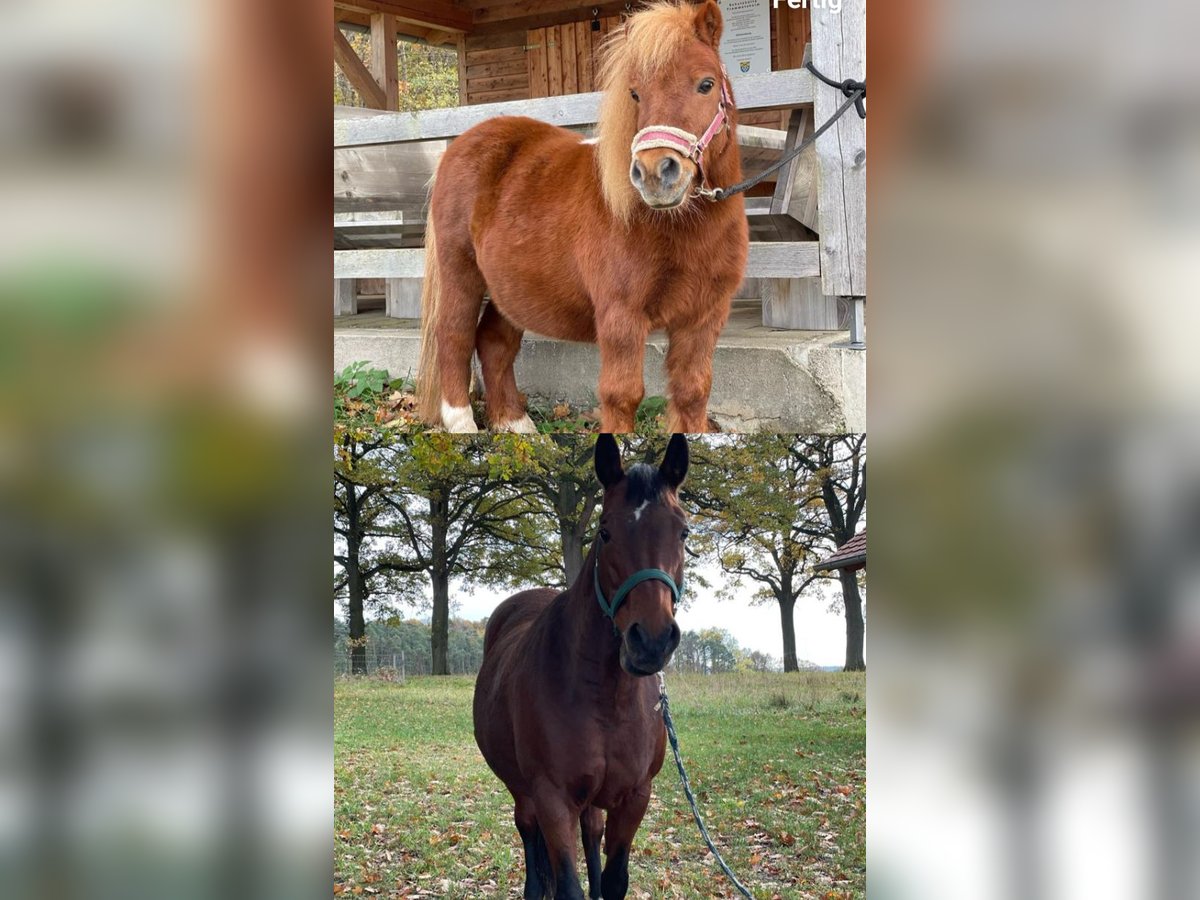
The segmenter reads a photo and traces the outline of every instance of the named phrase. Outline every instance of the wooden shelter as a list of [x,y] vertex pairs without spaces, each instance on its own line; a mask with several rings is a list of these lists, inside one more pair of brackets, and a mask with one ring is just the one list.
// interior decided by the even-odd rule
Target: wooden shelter
[[[335,60],[371,110],[335,109],[335,316],[357,311],[354,279],[387,279],[389,316],[417,317],[422,256],[424,186],[446,142],[484,118],[504,114],[526,115],[586,131],[597,115],[596,53],[604,36],[641,2],[579,3],[565,0],[335,0]],[[850,330],[851,346],[862,347],[865,298],[865,123],[851,111],[799,158],[747,199],[752,244],[746,284],[739,296],[761,298],[763,324],[777,329]],[[802,65],[808,58],[831,79],[865,79],[865,0],[843,0],[837,14],[824,5],[792,10],[784,1],[770,11],[770,73],[731,77],[739,109],[739,132],[747,175],[763,169],[832,115],[844,98],[840,92],[819,83]],[[396,41],[403,38],[456,49],[458,63],[458,108],[399,114]],[[341,29],[371,32],[370,64],[358,58]]]

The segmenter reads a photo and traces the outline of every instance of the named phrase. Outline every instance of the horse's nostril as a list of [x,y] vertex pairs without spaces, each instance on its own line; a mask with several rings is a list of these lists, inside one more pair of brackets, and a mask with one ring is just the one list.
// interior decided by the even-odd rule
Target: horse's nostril
[[672,622],[670,633],[667,645],[668,649],[672,651],[677,647],[681,637],[681,632],[679,627],[676,622]]
[[670,186],[677,181],[681,171],[681,167],[674,157],[668,156],[662,160],[659,166],[659,177],[664,186]]
[[634,160],[631,169],[631,179],[636,184],[640,184],[645,176],[640,161]]

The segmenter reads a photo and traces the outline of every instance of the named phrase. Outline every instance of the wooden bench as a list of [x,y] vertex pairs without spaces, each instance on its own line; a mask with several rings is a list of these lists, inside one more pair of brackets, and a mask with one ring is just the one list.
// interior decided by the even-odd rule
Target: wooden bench
[[[569,128],[586,129],[596,122],[601,94],[591,93],[406,113],[383,113],[335,117],[335,276],[334,314],[343,315],[357,311],[354,279],[387,278],[387,314],[405,318],[419,316],[419,287],[424,269],[424,187],[446,142],[479,122],[497,115],[524,115]],[[813,161],[804,154],[780,171],[773,197],[747,200],[751,240],[746,278],[759,280],[763,324],[775,328],[826,330],[850,329],[851,346],[862,346],[865,291],[865,125],[851,112],[816,141]],[[807,70],[799,69],[733,79],[739,111],[790,110],[789,128],[782,139],[761,128],[738,129],[742,144],[750,147],[751,172],[812,133],[814,120],[823,123],[842,102],[842,94],[817,82]],[[843,20],[827,11],[812,10],[814,58],[819,69],[833,79],[863,76],[864,41],[853,34],[865,0],[843,0]]]

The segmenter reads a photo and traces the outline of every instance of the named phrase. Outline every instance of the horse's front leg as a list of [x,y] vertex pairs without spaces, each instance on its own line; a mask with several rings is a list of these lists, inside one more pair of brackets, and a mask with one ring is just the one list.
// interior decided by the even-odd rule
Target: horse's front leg
[[601,431],[609,433],[626,433],[635,431],[636,413],[644,395],[643,365],[646,339],[649,332],[649,323],[643,319],[632,317],[628,310],[620,309],[597,323],[597,340],[599,345],[601,366],[599,388],[601,415]]
[[515,809],[515,822],[522,841],[526,860],[526,876],[523,896],[524,900],[544,900],[551,888],[551,876],[544,838],[538,826],[533,803],[529,800],[517,799]]
[[586,900],[578,876],[576,865],[576,843],[578,839],[576,831],[579,809],[571,809],[564,798],[551,789],[537,796],[536,811],[538,825],[541,830],[553,877],[554,900]]
[[604,829],[604,818],[600,809],[588,805],[580,815],[580,824],[588,879],[589,897],[595,900],[601,899],[601,867],[600,844]]
[[707,407],[712,385],[712,365],[717,339],[728,316],[728,302],[725,302],[723,314],[711,316],[707,320],[691,324],[686,328],[675,328],[668,333],[669,345],[666,361],[669,390],[668,424],[670,432],[697,433],[708,431]]
[[633,839],[644,816],[650,797],[650,785],[648,781],[644,786],[633,792],[624,803],[608,812],[605,833],[606,862],[601,881],[601,895],[604,900],[624,900],[628,890],[628,866]]

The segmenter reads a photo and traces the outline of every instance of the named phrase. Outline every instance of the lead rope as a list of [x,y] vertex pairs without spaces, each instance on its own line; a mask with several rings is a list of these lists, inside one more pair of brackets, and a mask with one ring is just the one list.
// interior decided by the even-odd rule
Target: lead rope
[[682,761],[677,738],[669,708],[669,701],[665,686],[665,676],[660,670],[657,675],[659,686],[659,701],[665,726],[685,795],[690,805],[694,819],[706,844],[724,873],[742,895],[749,900],[753,900],[753,896],[737,878],[723,859],[710,837],[700,814]]
[[818,71],[810,62],[805,66],[815,76],[824,83],[842,91],[847,99],[831,117],[802,142],[756,176],[726,188],[700,189],[695,193],[715,202],[745,191],[761,182],[790,162],[840,119],[851,106],[855,107],[860,117],[866,119],[865,105],[866,89],[865,82],[848,79],[839,83],[828,78]]

